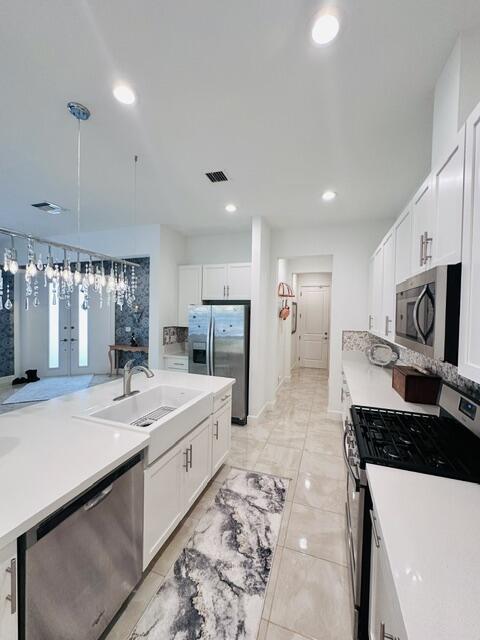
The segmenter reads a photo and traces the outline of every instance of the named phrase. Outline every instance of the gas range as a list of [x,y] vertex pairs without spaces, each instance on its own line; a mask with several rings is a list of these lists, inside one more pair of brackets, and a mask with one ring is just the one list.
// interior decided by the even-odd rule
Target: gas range
[[358,450],[359,465],[363,470],[367,463],[379,464],[413,471],[480,483],[480,439],[458,420],[444,414],[439,416],[358,406],[352,406],[351,414]]
[[444,383],[440,393],[439,409],[432,407],[432,411],[439,411],[439,415],[434,415],[354,405],[345,413],[344,430],[344,455],[347,477],[345,510],[346,514],[346,547],[352,586],[355,637],[359,640],[368,640],[369,594],[370,582],[371,516],[372,504],[366,471],[366,464],[375,464],[466,481],[480,483],[480,404]]

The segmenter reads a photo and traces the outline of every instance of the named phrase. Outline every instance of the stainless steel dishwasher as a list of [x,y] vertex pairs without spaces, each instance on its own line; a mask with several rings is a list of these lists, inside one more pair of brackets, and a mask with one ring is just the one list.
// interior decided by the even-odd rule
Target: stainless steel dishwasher
[[19,575],[20,615],[19,628],[21,640],[97,640],[141,578],[142,572],[143,520],[143,456],[139,454],[101,480],[79,497],[26,533],[19,541]]

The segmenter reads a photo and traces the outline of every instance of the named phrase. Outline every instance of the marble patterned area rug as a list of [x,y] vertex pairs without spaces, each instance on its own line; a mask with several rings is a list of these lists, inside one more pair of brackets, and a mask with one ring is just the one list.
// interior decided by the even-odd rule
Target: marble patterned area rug
[[2,404],[15,404],[19,403],[44,401],[87,388],[92,381],[93,375],[80,375],[76,376],[46,377],[38,381],[27,384],[6,399]]
[[216,495],[213,504],[201,519],[191,537],[130,636],[130,640],[256,640],[274,553],[277,543],[288,486],[288,479],[233,468]]

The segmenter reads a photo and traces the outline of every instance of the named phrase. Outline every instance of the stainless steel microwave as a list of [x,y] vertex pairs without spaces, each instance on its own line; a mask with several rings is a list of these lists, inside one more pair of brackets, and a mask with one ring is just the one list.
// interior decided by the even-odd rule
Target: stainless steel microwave
[[396,286],[396,312],[395,341],[399,344],[421,353],[430,358],[449,362],[458,365],[459,322],[460,308],[461,264],[440,266],[421,273]]

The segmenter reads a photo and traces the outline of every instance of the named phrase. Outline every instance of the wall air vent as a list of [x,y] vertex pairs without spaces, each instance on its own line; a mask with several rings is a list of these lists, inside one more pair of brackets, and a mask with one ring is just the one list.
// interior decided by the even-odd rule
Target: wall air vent
[[209,172],[205,174],[209,180],[213,183],[227,181],[229,180],[223,171],[215,171],[213,172]]
[[32,204],[32,206],[44,212],[49,213],[55,215],[67,212],[69,210],[59,205],[44,201],[46,202],[41,202]]

